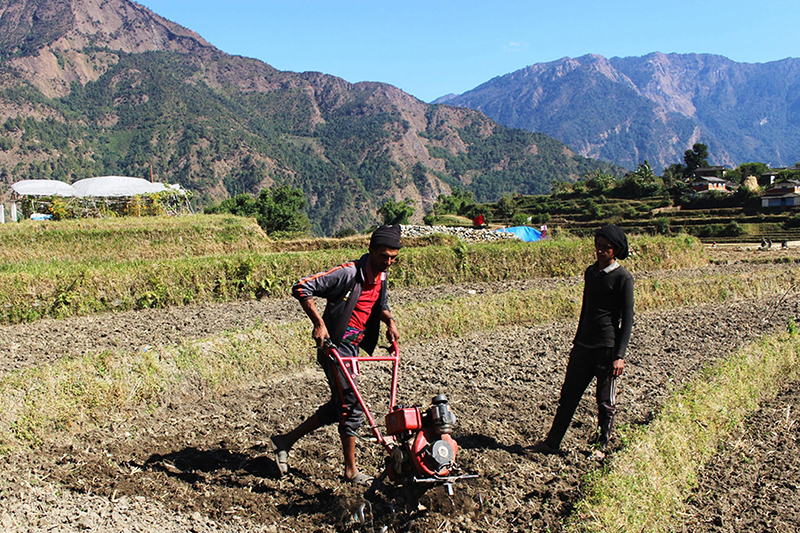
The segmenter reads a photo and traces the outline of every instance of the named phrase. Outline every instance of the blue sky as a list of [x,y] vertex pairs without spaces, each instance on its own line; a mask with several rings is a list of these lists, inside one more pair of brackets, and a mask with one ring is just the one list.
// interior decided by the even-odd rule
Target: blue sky
[[449,93],[462,93],[490,79],[536,63],[593,53],[609,57],[641,56],[651,52],[721,54],[737,62],[762,63],[800,55],[800,40],[794,34],[800,19],[800,4],[797,0],[659,1],[638,0],[458,1],[306,0],[139,0],[141,4],[160,15],[194,31],[224,52],[260,59],[283,71],[318,71],[343,78],[349,82],[378,81],[392,84],[426,102]]

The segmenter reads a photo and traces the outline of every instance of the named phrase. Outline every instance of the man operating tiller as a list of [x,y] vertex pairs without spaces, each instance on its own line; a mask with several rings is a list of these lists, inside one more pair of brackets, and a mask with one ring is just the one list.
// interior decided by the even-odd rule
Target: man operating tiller
[[[356,464],[355,449],[357,431],[363,423],[364,413],[353,389],[344,375],[343,370],[335,364],[322,344],[329,338],[342,356],[356,357],[360,348],[371,355],[377,344],[381,320],[387,325],[386,337],[390,343],[398,341],[399,333],[390,311],[387,294],[387,271],[397,257],[401,246],[401,230],[399,225],[377,227],[371,236],[368,253],[360,258],[299,280],[292,288],[292,294],[300,303],[313,325],[312,335],[318,348],[317,360],[325,372],[331,394],[329,401],[319,407],[315,413],[289,433],[273,436],[272,441],[276,449],[276,461],[281,475],[288,473],[288,453],[297,440],[323,426],[338,423],[344,458],[344,479],[351,483],[368,486],[374,478],[359,471]],[[314,301],[315,297],[325,298],[327,302],[324,313],[320,316]]]

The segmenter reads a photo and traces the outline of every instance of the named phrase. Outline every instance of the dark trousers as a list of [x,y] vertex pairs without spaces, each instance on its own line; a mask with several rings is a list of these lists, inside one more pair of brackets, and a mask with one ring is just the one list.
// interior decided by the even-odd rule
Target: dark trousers
[[612,348],[589,349],[578,346],[573,346],[560,396],[558,408],[548,435],[545,442],[554,448],[558,448],[569,426],[584,392],[594,377],[597,381],[596,386],[596,399],[598,407],[598,419],[599,435],[598,442],[603,445],[607,444],[610,437],[616,410],[616,395],[615,379],[611,374],[611,362]]
[[[344,372],[328,354],[325,349],[318,349],[317,359],[324,371],[328,382],[331,394],[330,399],[326,403],[319,407],[316,413],[322,425],[339,424],[339,433],[348,436],[357,436],[357,430],[362,426],[364,417],[363,409],[358,401],[354,391],[345,377]],[[341,357],[358,356],[358,347],[343,342],[337,349]],[[357,385],[357,378],[353,375],[353,380]]]

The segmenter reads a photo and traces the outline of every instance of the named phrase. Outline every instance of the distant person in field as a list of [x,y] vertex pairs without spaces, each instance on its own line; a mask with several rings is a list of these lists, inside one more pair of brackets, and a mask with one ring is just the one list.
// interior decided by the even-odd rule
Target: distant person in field
[[[346,481],[360,485],[369,485],[374,478],[358,471],[356,463],[355,450],[357,432],[363,422],[363,410],[342,371],[328,355],[323,343],[327,338],[333,342],[341,356],[357,356],[359,347],[371,355],[377,343],[381,321],[387,325],[386,338],[390,342],[399,340],[399,332],[388,305],[387,286],[387,271],[396,259],[401,247],[401,225],[379,226],[372,234],[368,252],[359,259],[301,279],[292,287],[292,294],[297,299],[313,325],[312,336],[317,346],[317,360],[324,370],[330,389],[330,399],[310,417],[289,433],[271,437],[276,450],[276,461],[281,475],[288,473],[288,454],[297,440],[323,426],[337,423],[344,457],[344,476]],[[327,302],[324,313],[320,315],[314,301],[315,297],[324,298]]]
[[623,374],[625,353],[631,336],[634,313],[634,281],[632,276],[617,260],[626,258],[629,253],[627,239],[623,231],[615,225],[606,225],[597,231],[595,237],[595,252],[597,261],[587,268],[584,278],[585,282],[580,317],[561,391],[558,408],[550,430],[546,438],[532,447],[533,451],[541,453],[560,453],[560,446],[583,394],[592,380],[596,378],[596,398],[598,409],[598,421],[591,443],[598,445],[593,455],[598,459],[604,459],[612,431],[616,409],[616,378]]
[[473,218],[473,223],[476,228],[483,228],[485,225],[485,219],[483,215],[479,214]]

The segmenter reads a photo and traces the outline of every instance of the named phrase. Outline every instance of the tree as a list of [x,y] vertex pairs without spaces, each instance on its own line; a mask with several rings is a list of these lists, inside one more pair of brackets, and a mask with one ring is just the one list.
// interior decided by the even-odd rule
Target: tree
[[223,183],[230,195],[256,190],[259,185],[267,175],[264,164],[255,160],[252,155],[248,154],[239,166],[223,179]]
[[690,150],[686,150],[684,154],[684,160],[686,167],[684,176],[689,179],[694,175],[694,171],[698,168],[707,167],[709,166],[708,159],[709,155],[708,150],[706,145],[701,143],[695,143]]
[[455,214],[464,215],[471,210],[475,203],[474,197],[472,191],[464,190],[454,187],[450,196],[442,194],[439,195],[432,210],[437,214]]
[[413,167],[411,172],[413,181],[420,193],[424,195],[431,188],[428,182],[427,171],[426,167],[420,162],[417,162]]
[[[743,183],[746,178],[753,176],[758,180],[761,176],[769,171],[769,166],[763,163],[757,162],[747,162],[739,165],[736,170],[739,172],[740,183]],[[732,177],[726,175],[727,179],[732,179]]]
[[386,225],[401,224],[408,224],[409,217],[413,215],[415,210],[413,204],[415,203],[413,199],[408,199],[397,203],[393,198],[389,198],[378,210],[378,214],[382,216],[383,222]]
[[497,208],[498,212],[502,217],[509,222],[516,212],[517,208],[516,201],[510,194],[506,194],[500,198],[497,203]]
[[677,164],[672,164],[668,167],[664,168],[662,176],[665,188],[671,188],[685,183],[686,170],[686,166],[682,164],[676,163]]
[[453,190],[452,197],[456,210],[456,214],[465,215],[471,211],[476,204],[474,197],[473,192],[455,187]]
[[661,192],[661,184],[660,179],[656,176],[647,160],[639,165],[635,171],[629,174],[619,182],[617,187],[621,193],[622,196],[630,198],[636,198],[653,195]]
[[647,160],[639,165],[632,175],[637,185],[639,194],[644,195],[651,195],[660,192],[661,185],[658,178]]
[[334,238],[344,238],[359,234],[358,233],[354,228],[348,227],[340,230],[334,234]]
[[209,214],[214,214],[229,213],[237,216],[246,217],[256,217],[258,210],[256,199],[250,194],[243,193],[231,198],[225,199],[216,204],[205,207],[204,213]]
[[306,234],[310,231],[310,222],[304,210],[306,201],[302,191],[286,185],[270,188],[265,188],[260,191],[257,202],[258,210],[256,217],[258,223],[268,235],[283,234],[289,234],[294,236]]
[[269,189],[262,189],[257,198],[245,193],[223,200],[215,205],[207,206],[203,211],[208,214],[230,213],[237,216],[248,217],[255,217],[259,225],[268,235],[284,234],[299,235],[307,233],[310,229],[310,222],[304,210],[305,206],[305,199],[302,191],[285,185]]
[[790,168],[778,171],[777,176],[777,180],[796,180],[800,179],[800,168],[796,167],[792,167],[794,168]]
[[553,180],[550,185],[551,193],[554,196],[564,196],[569,195],[572,191],[572,183],[570,182],[558,180]]
[[610,174],[597,170],[585,179],[585,183],[588,191],[594,193],[603,193],[612,188],[614,185],[615,177]]

